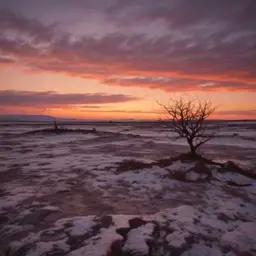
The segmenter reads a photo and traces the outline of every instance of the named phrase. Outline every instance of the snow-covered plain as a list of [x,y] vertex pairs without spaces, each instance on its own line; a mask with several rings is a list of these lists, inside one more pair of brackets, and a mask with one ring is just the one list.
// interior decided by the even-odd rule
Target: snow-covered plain
[[[67,127],[77,129],[91,129],[95,127],[99,132],[86,134],[77,133],[55,134],[22,134],[33,129],[45,128],[45,126],[24,126],[0,125],[0,255],[27,255],[31,256],[56,255],[96,255],[180,255],[184,256],[205,255],[256,255],[256,184],[254,180],[238,174],[230,173],[221,173],[214,166],[210,167],[215,179],[208,182],[182,182],[170,177],[170,172],[185,172],[194,167],[193,163],[176,161],[166,168],[155,165],[123,172],[118,170],[120,163],[132,159],[140,162],[149,163],[188,151],[184,140],[173,140],[174,136],[165,125],[136,123],[112,123]],[[255,171],[256,163],[255,153],[256,145],[255,137],[256,133],[255,127],[256,123],[221,124],[217,127],[219,136],[202,148],[203,155],[220,162],[231,160],[246,169]],[[230,181],[249,186],[229,186]],[[196,179],[198,174],[191,172],[190,179]]]

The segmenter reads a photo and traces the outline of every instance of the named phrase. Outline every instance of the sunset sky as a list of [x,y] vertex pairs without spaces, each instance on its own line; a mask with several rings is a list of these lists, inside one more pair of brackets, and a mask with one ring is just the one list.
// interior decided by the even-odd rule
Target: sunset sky
[[250,0],[44,0],[0,0],[0,114],[39,114],[73,118],[108,119],[132,118],[137,119],[155,119],[163,118],[157,102],[165,104],[171,99],[182,96],[210,100],[219,107],[213,118],[244,119],[256,119],[256,0]]

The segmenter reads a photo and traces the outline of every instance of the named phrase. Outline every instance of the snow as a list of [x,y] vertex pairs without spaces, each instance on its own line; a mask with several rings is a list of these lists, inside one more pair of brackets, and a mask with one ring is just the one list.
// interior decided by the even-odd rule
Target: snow
[[93,186],[102,190],[106,195],[107,191],[105,189],[106,186],[115,187],[123,187],[124,184],[127,184],[135,193],[135,190],[145,192],[149,190],[153,190],[154,192],[161,191],[165,187],[171,188],[176,183],[169,179],[165,179],[169,172],[167,170],[157,167],[152,167],[154,168],[145,169],[137,171],[129,171],[117,174],[110,174],[104,173],[97,178],[93,182]]
[[174,231],[174,232],[168,235],[167,234],[166,241],[167,241],[169,246],[172,247],[176,248],[180,248],[186,244],[186,242],[185,238],[189,237],[190,236],[189,232],[184,232],[181,230],[177,230],[179,231]]
[[217,169],[213,170],[213,174],[215,178],[221,181],[231,181],[235,182],[239,184],[250,184],[255,181],[245,176],[238,173],[230,172],[220,173]]
[[198,173],[193,171],[190,172],[186,174],[186,179],[193,181],[199,180],[198,179],[202,176]]
[[230,247],[234,249],[236,251],[240,253],[245,252],[249,250],[256,250],[256,223],[254,222],[248,222],[246,223],[241,223],[237,228],[232,231],[225,233],[220,239],[222,246],[226,247]]
[[127,239],[123,247],[123,251],[126,252],[132,252],[136,254],[138,254],[147,255],[149,251],[149,248],[147,244],[147,241],[151,239],[152,241],[152,235],[154,228],[154,224],[150,223],[148,223],[138,228],[129,231]]
[[[29,252],[28,256],[37,255],[43,255],[54,250],[59,250],[63,252],[67,252],[67,256],[78,256],[82,255],[99,256],[107,255],[110,250],[112,244],[116,242],[121,246],[124,253],[133,253],[136,255],[147,255],[149,251],[151,241],[158,243],[165,240],[169,247],[169,251],[173,249],[179,249],[185,251],[180,255],[187,256],[202,255],[223,256],[222,249],[227,252],[225,256],[235,253],[244,253],[251,252],[256,249],[256,235],[255,214],[255,205],[251,215],[247,216],[247,212],[247,205],[242,206],[233,202],[227,202],[222,209],[218,209],[214,211],[209,206],[205,209],[199,206],[184,205],[173,208],[165,209],[154,214],[145,215],[139,216],[147,223],[137,228],[132,229],[128,231],[126,240],[116,232],[117,228],[127,228],[129,225],[129,220],[135,217],[132,215],[112,215],[113,222],[107,229],[100,226],[100,219],[93,215],[59,219],[53,227],[35,234],[31,233],[25,238],[18,242],[14,242],[12,247],[14,251],[24,245],[33,243],[35,244]],[[69,252],[69,246],[65,233],[74,238],[87,235],[80,247]],[[40,238],[42,234],[52,235],[53,239],[58,235],[58,241],[41,241]],[[228,214],[228,222],[219,218],[219,213]],[[154,230],[158,225],[159,235],[154,236]],[[233,213],[232,217],[227,213]],[[240,219],[235,218],[239,215]]]
[[[40,232],[38,233],[30,232],[27,236],[17,241],[18,240],[16,240],[12,242],[11,242],[10,246],[11,252],[15,252],[24,246],[27,245],[31,244],[36,243],[39,241],[40,237]],[[36,255],[35,253],[34,255]]]
[[[186,183],[170,178],[170,172],[185,172],[194,167],[194,163],[176,161],[168,167],[161,168],[157,166],[149,168],[117,173],[118,163],[131,159],[150,163],[166,157],[170,157],[186,150],[177,144],[185,145],[182,140],[174,141],[164,136],[173,136],[167,130],[155,128],[143,128],[126,125],[111,125],[97,128],[97,130],[113,132],[118,131],[124,134],[106,134],[35,136],[16,136],[3,138],[3,147],[0,146],[1,172],[4,172],[1,181],[0,216],[5,221],[0,234],[9,238],[14,251],[25,245],[31,245],[28,256],[61,252],[68,255],[90,255],[95,256],[106,255],[113,242],[122,240],[126,251],[132,250],[147,254],[149,247],[147,241],[153,239],[162,241],[173,250],[181,250],[183,256],[198,255],[234,256],[245,251],[252,254],[255,249],[256,193],[256,182],[242,175],[229,172],[221,173],[213,166],[208,166],[217,180],[206,182]],[[224,130],[223,136],[209,142],[205,154],[207,158],[209,152],[214,159],[231,160],[243,167],[256,167],[255,155],[256,141],[245,140],[242,136],[250,137],[255,131],[234,129],[240,136],[229,136],[229,129]],[[128,228],[130,218],[139,217],[147,221],[147,224],[129,231],[127,241],[116,232],[116,228]],[[22,220],[38,210],[52,211],[56,213],[33,225],[23,225]],[[100,218],[106,214],[111,215],[113,222],[109,228],[102,228]],[[228,180],[241,184],[252,184],[247,187],[234,187],[227,185]],[[200,175],[196,172],[187,172],[187,179],[196,180]],[[69,237],[79,244],[79,248],[71,249]],[[153,230],[156,225],[160,230],[160,237],[154,237]],[[136,134],[141,136],[135,137],[128,134]]]
[[[233,146],[243,148],[256,148],[256,142],[252,139],[247,139],[251,137],[247,137],[246,141],[244,138],[238,136],[234,136],[232,137],[216,137],[207,142],[207,145],[214,145]],[[176,140],[169,140],[169,143],[173,145],[187,145],[187,143],[185,139],[178,139]],[[166,137],[165,140],[166,142]]]
[[97,223],[95,217],[96,216],[84,216],[86,217],[82,217],[68,218],[60,219],[54,224],[58,227],[65,227],[65,224],[69,223],[69,225],[73,225],[70,227],[65,229],[66,232],[71,236],[81,236],[88,233],[92,231],[93,227],[98,224]]
[[165,220],[166,218],[169,220],[173,221],[175,220],[182,223],[189,225],[194,222],[194,219],[198,216],[195,208],[191,206],[187,205],[183,205],[173,209],[166,209],[160,213],[159,212],[156,216],[159,221]]
[[212,248],[203,244],[195,244],[191,249],[181,254],[181,256],[214,256],[222,256],[221,250],[218,248]]
[[129,225],[129,220],[134,218],[139,216],[137,215],[113,215],[112,218],[113,222],[116,227],[128,227]]
[[86,255],[91,256],[105,256],[109,250],[113,242],[118,241],[123,239],[124,238],[116,233],[114,228],[107,229],[103,228],[102,228],[99,235],[93,237],[87,240],[86,243],[87,245],[80,248],[71,252],[72,253],[67,254],[67,256],[82,256]]
[[80,236],[85,234],[91,231],[93,227],[94,225],[95,227],[95,223],[92,216],[88,216],[74,221],[73,224],[74,226],[70,228],[67,229],[67,233],[68,231],[71,236]]
[[190,169],[194,166],[194,163],[185,162],[181,162],[179,159],[178,161],[176,161],[166,168],[167,170],[174,171],[185,172]]
[[13,207],[17,205],[23,201],[33,196],[36,190],[36,188],[32,186],[20,186],[20,184],[16,183],[8,183],[10,184],[5,184],[4,187],[5,191],[8,191],[8,194],[0,198],[0,210],[2,210]]
[[36,243],[36,247],[30,250],[26,255],[27,256],[41,256],[48,255],[49,252],[56,251],[67,252],[69,249],[69,245],[66,243],[67,239],[64,239],[59,241],[53,242],[45,242],[39,241],[41,242]]
[[60,208],[55,206],[48,205],[41,208],[43,210],[56,211],[60,211]]

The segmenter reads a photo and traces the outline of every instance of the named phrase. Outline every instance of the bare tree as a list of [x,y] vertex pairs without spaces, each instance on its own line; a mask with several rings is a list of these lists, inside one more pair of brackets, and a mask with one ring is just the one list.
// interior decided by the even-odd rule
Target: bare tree
[[211,132],[207,129],[207,125],[206,121],[210,115],[214,112],[216,108],[211,102],[196,100],[186,100],[182,98],[173,101],[168,105],[162,105],[167,113],[172,123],[171,131],[178,133],[178,138],[185,138],[189,145],[190,149],[190,153],[195,156],[198,155],[197,151],[199,147],[214,137],[216,133],[215,132]]

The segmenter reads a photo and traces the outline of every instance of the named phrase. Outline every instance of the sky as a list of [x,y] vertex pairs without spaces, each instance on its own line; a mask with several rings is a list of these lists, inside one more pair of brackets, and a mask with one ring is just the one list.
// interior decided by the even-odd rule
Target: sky
[[66,117],[90,119],[159,119],[165,116],[159,104],[167,104],[180,97],[210,101],[218,107],[212,118],[231,119],[256,119],[256,0],[250,0],[92,0],[0,0],[0,114],[39,114]]

